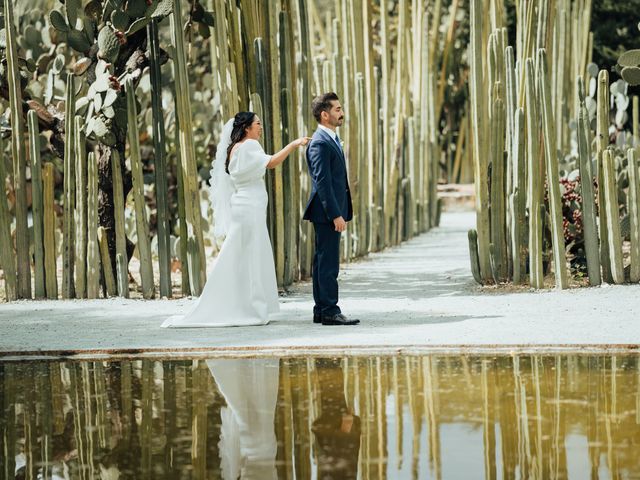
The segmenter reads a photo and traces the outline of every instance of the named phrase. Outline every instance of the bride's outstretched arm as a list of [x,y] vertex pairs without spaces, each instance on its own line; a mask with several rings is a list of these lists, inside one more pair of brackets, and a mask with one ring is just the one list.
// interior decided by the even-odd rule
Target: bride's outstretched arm
[[283,162],[286,158],[295,148],[299,147],[306,146],[311,139],[310,137],[300,137],[290,143],[281,150],[273,155],[271,159],[267,165],[267,167],[272,169],[276,167]]

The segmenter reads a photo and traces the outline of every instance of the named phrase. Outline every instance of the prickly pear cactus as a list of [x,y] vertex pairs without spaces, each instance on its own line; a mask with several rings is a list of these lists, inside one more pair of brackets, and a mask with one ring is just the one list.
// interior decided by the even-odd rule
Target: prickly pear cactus
[[640,49],[628,51],[622,54],[618,60],[618,67],[620,70],[622,78],[631,85],[640,85]]

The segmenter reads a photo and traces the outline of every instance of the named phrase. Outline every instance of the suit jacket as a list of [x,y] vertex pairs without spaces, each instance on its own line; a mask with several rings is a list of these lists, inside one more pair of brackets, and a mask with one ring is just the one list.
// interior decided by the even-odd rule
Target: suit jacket
[[312,187],[309,199],[302,219],[317,223],[332,223],[334,219],[341,216],[347,221],[351,220],[353,215],[352,204],[347,175],[346,161],[342,150],[329,134],[321,129],[317,129],[306,151],[306,157],[309,171],[312,181]]

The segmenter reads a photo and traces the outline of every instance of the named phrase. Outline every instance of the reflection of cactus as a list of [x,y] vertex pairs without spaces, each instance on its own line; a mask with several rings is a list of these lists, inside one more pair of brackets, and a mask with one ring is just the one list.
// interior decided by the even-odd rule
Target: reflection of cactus
[[134,186],[133,187],[137,240],[137,245],[140,263],[140,272],[142,284],[142,294],[145,299],[154,298],[154,282],[152,266],[151,251],[144,193],[144,183],[140,153],[139,136],[137,122],[137,114],[135,92],[131,80],[127,80],[125,87],[126,93],[129,119],[128,126],[130,159]]
[[6,67],[9,92],[12,136],[11,149],[11,157],[13,161],[13,176],[15,197],[16,239],[17,279],[17,294],[19,298],[31,298],[31,272],[29,250],[29,240],[27,220],[28,209],[27,205],[26,176],[25,127],[22,112],[22,102],[21,79],[19,71],[19,61],[16,42],[17,38],[14,22],[13,0],[4,0],[4,10],[6,53]]
[[562,222],[562,211],[559,184],[558,154],[556,148],[556,126],[553,116],[549,76],[547,70],[546,52],[542,48],[538,52],[538,74],[542,123],[544,140],[547,182],[549,194],[550,215],[552,236],[552,242],[555,271],[556,287],[562,289],[567,288],[568,284],[565,249]]
[[577,137],[582,199],[585,246],[589,281],[592,286],[601,284],[600,261],[596,215],[595,198],[593,188],[593,176],[591,160],[591,133],[588,123],[588,114],[585,104],[583,77],[578,77],[578,88],[577,88],[579,104],[577,124]]
[[45,285],[43,223],[43,209],[42,174],[40,154],[40,137],[37,122],[36,112],[32,110],[28,112],[29,138],[30,152],[31,162],[30,167],[31,171],[32,199],[32,210],[34,241],[34,257],[35,299],[45,298],[46,294]]
[[601,211],[606,210],[607,215],[606,228],[608,232],[609,252],[611,264],[611,273],[613,280],[616,284],[620,284],[624,282],[624,277],[622,253],[622,244],[620,230],[619,207],[616,180],[615,159],[610,149],[606,149],[603,153],[602,158],[602,164],[603,168],[601,185],[604,190],[604,205],[601,204]]

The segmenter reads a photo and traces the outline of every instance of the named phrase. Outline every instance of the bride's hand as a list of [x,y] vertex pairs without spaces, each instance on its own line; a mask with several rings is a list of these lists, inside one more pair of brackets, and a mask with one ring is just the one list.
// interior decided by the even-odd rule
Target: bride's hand
[[308,137],[304,136],[306,137],[301,137],[294,141],[295,146],[297,147],[306,146],[309,142],[311,139],[311,137]]

